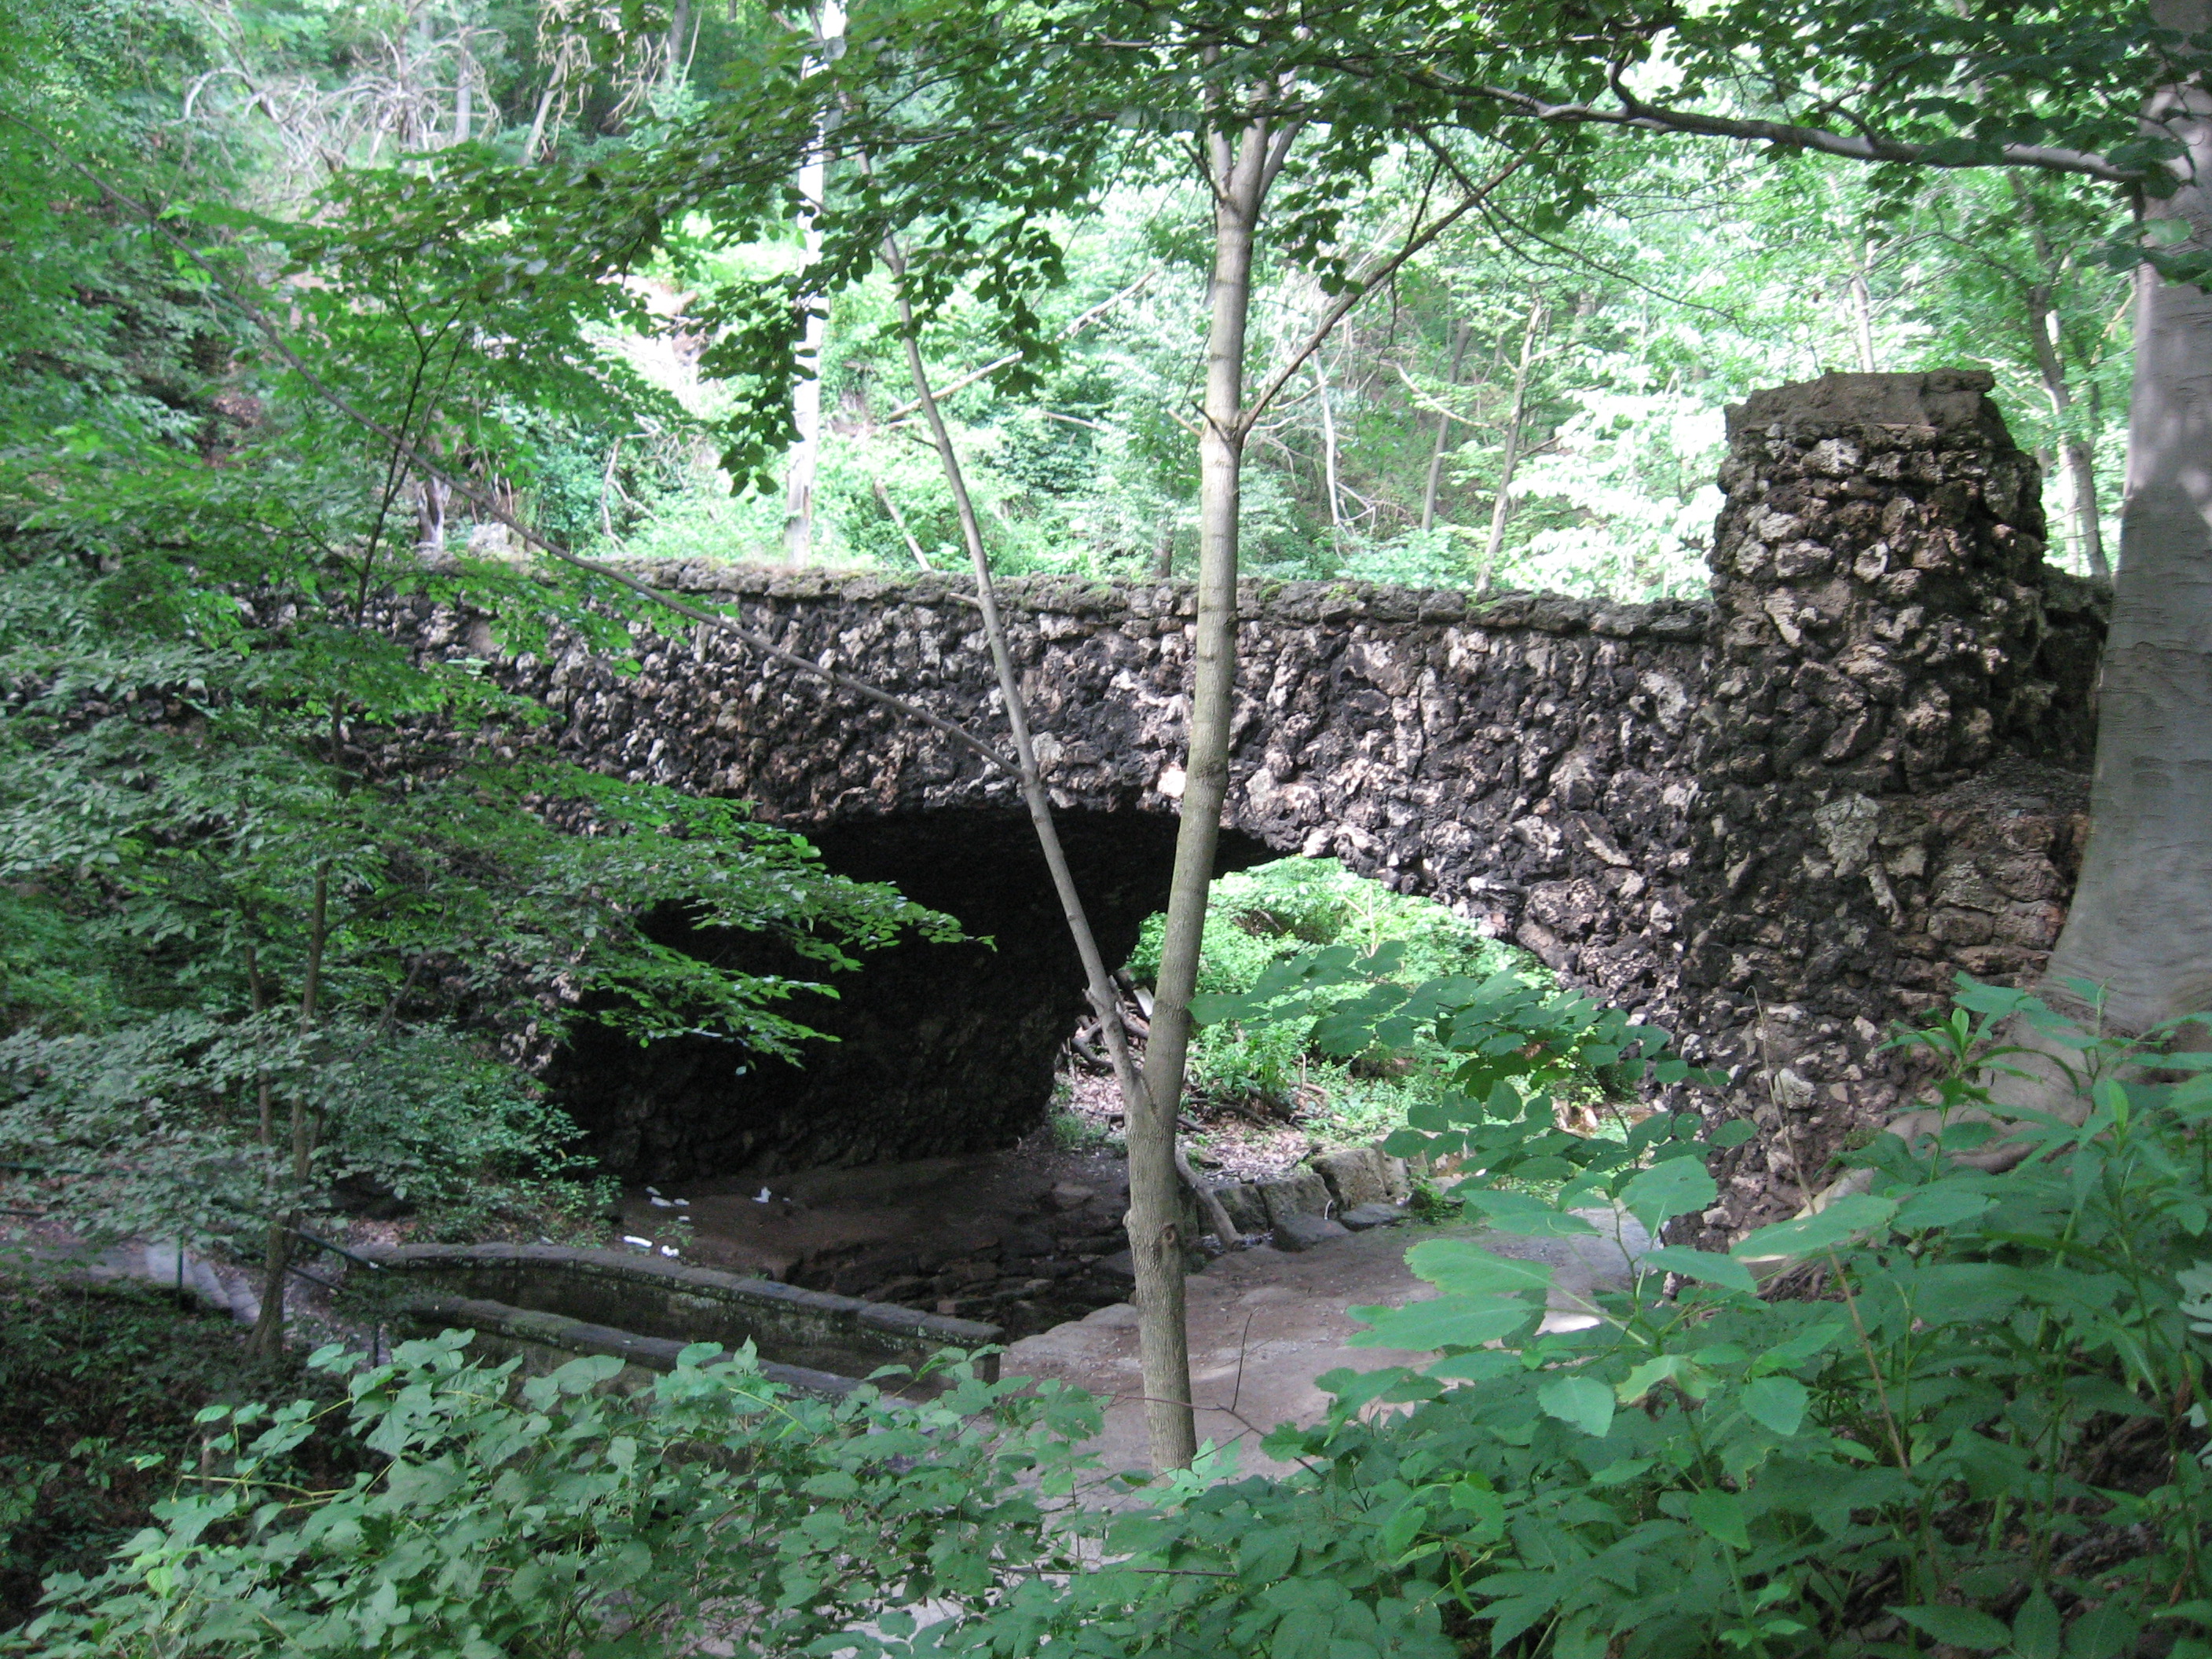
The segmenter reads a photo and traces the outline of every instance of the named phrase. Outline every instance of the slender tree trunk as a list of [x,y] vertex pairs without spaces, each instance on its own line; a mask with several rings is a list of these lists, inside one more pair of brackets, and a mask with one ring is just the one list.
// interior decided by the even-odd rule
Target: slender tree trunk
[[1165,580],[1172,576],[1176,524],[1174,514],[1170,513],[1163,516],[1156,540],[1152,574],[1158,580]]
[[[815,497],[822,438],[820,369],[827,320],[817,307],[824,302],[817,296],[811,296],[799,357],[799,375],[793,393],[793,423],[798,434],[787,461],[784,553],[788,562],[805,561],[813,541]],[[809,264],[819,258],[823,240],[817,224],[826,202],[826,125],[818,134],[816,152],[799,169],[798,188],[805,203],[805,243]],[[823,0],[814,19],[818,52],[825,58],[834,52],[844,33],[846,18],[841,0]]]
[[918,540],[908,528],[901,511],[882,481],[878,478],[873,484],[874,494],[905,542],[918,567],[925,570],[933,569],[933,566]]
[[562,82],[558,67],[553,70],[538,101],[523,153],[523,159],[526,163],[539,161],[550,112]]
[[457,74],[455,98],[453,140],[456,144],[468,143],[472,137],[473,121],[473,62],[464,52]]
[[2070,420],[2074,400],[2059,346],[2054,302],[2055,285],[2062,267],[2043,229],[2032,192],[2016,176],[2008,175],[2013,195],[2030,232],[2033,248],[2045,280],[2030,284],[2025,295],[2031,347],[2059,435],[2059,448],[2069,484],[2070,540],[2092,575],[2109,580],[2112,574],[2103,545],[2096,489],[2094,450]]
[[1207,138],[1216,222],[1200,450],[1199,583],[1192,709],[1175,860],[1146,1060],[1146,1110],[1128,1120],[1131,1205],[1127,1222],[1134,1263],[1148,1421],[1156,1468],[1185,1467],[1195,1452],[1194,1422],[1190,1410],[1182,1231],[1176,1192],[1176,1122],[1182,1092],[1202,933],[1226,793],[1235,683],[1241,465],[1244,440],[1243,380],[1252,264],[1259,216],[1268,180],[1269,127],[1257,121]]
[[[978,599],[1014,745],[1022,792],[1084,971],[1085,986],[1121,1094],[1132,1149],[1132,1215],[1139,1206],[1135,1147],[1139,1121],[1151,1122],[1161,1115],[1130,1052],[1118,998],[1061,846],[1042,776],[1019,680],[1014,667],[977,519],[956,449],[930,386],[904,280],[904,262],[893,244],[887,246],[909,372],[953,499],[977,585]],[[1179,1376],[1158,1376],[1150,1321],[1139,1330],[1155,1469],[1186,1467],[1196,1451],[1182,1294],[1180,1242],[1173,1246]],[[1166,1113],[1170,1163],[1165,1176],[1168,1213],[1180,1218],[1180,1185],[1187,1182],[1199,1193],[1224,1245],[1234,1242],[1235,1231],[1218,1201],[1199,1184],[1173,1146],[1174,1113]],[[1163,1437],[1162,1400],[1182,1402],[1174,1432]],[[1145,1317],[1144,1267],[1139,1270],[1140,1319]],[[1148,1170],[1146,1179],[1161,1180],[1158,1170]]]
[[[270,1359],[280,1356],[283,1346],[285,1292],[298,1225],[302,1217],[295,1199],[281,1218],[272,1220],[266,1236],[264,1265],[264,1288],[259,1313],[248,1340],[248,1351],[258,1358]],[[326,860],[316,869],[312,894],[307,952],[301,993],[299,1029],[303,1036],[313,1030],[319,1013],[319,993],[328,940],[330,866]],[[316,1126],[303,1094],[295,1090],[290,1108],[291,1173],[295,1194],[303,1192],[313,1171]]]
[[1338,441],[1329,387],[1322,366],[1322,353],[1316,352],[1313,365],[1323,449],[1323,481],[1331,525],[1340,537],[1345,528],[1340,498]]
[[1869,247],[1862,243],[1858,262],[1848,280],[1858,368],[1862,373],[1874,373],[1876,366],[1873,330],[1873,305],[1868,277]]
[[1524,325],[1514,380],[1513,397],[1500,464],[1500,473],[1489,532],[1478,574],[1477,592],[1486,592],[1492,584],[1514,504],[1512,489],[1520,454],[1528,406],[1528,390],[1535,344],[1547,311],[1542,299],[1534,299]]
[[[1438,412],[1437,432],[1427,470],[1421,508],[1420,527],[1425,532],[1433,528],[1444,461],[1449,448],[1449,440],[1454,418],[1448,410]],[[1447,396],[1459,386],[1468,346],[1472,334],[1471,325],[1462,320],[1455,327],[1449,368],[1447,382]]]

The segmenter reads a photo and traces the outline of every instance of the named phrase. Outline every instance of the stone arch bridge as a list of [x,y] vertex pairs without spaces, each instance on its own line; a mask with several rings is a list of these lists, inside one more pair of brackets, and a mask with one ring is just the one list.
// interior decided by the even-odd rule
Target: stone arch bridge
[[[1875,1051],[1891,1021],[1934,1007],[1960,969],[2004,980],[2033,974],[2055,939],[2079,858],[2102,594],[2045,566],[2037,466],[2014,447],[1978,374],[1844,375],[1759,394],[1733,412],[1710,600],[1645,605],[1308,583],[1245,587],[1225,866],[1316,854],[1450,904],[1598,994],[1679,1032],[1692,1057],[1733,1070],[1740,1109],[1797,1133],[1762,1137],[1737,1176],[1747,1206],[1849,1132],[1892,1105],[1909,1079]],[[763,817],[814,838],[831,864],[952,912],[996,945],[894,951],[803,1017],[840,1036],[797,1070],[770,1064],[739,1073],[727,1048],[678,1041],[645,1053],[582,1040],[556,1067],[573,1109],[617,1167],[666,1176],[900,1158],[1003,1145],[1038,1120],[1081,985],[1012,781],[915,721],[746,654],[718,634],[640,637],[641,673],[619,678],[580,645],[502,664],[501,674],[555,709],[562,750],[602,770],[755,801]],[[1194,593],[1186,583],[1125,586],[1054,580],[1007,583],[1002,594],[1050,786],[1107,951],[1126,952],[1165,893],[1188,708]],[[653,568],[656,582],[733,607],[783,645],[994,733],[1004,727],[970,588],[943,574],[900,578],[699,563]],[[426,611],[416,621],[430,649],[465,636],[469,618]]]

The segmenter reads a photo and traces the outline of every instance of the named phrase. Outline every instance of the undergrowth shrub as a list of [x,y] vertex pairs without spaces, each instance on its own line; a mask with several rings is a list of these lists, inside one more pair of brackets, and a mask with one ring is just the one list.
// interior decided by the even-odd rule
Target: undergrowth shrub
[[[638,1396],[598,1393],[614,1362],[580,1361],[514,1394],[508,1370],[468,1364],[460,1334],[410,1346],[350,1382],[353,1429],[379,1466],[336,1489],[307,1489],[270,1473],[317,1418],[313,1406],[212,1412],[210,1450],[99,1579],[58,1579],[52,1611],[0,1652],[222,1656],[330,1650],[380,1655],[852,1654],[1134,1655],[1674,1659],[1995,1654],[2025,1659],[2212,1656],[2206,1366],[2212,1355],[2212,1058],[2082,1031],[2025,994],[1968,985],[1952,1022],[1909,1038],[1948,1060],[1938,1097],[1954,1120],[1924,1149],[1885,1137],[1851,1156],[1867,1188],[1716,1252],[1664,1243],[1642,1252],[1626,1287],[1566,1297],[1546,1264],[1493,1253],[1472,1237],[1431,1238],[1408,1253],[1433,1299],[1358,1312],[1365,1344],[1439,1353],[1428,1366],[1329,1376],[1329,1413],[1262,1443],[1302,1472],[1285,1480],[1225,1478],[1219,1457],[1150,1492],[1147,1508],[1048,1510],[1081,1476],[1091,1401],[969,1379],[926,1407],[795,1400],[707,1350]],[[1458,1160],[1457,1203],[1495,1231],[1544,1238],[1668,1229],[1717,1196],[1709,1158],[1750,1129],[1660,1112],[1611,1139],[1562,1128],[1553,1091],[1593,1076],[1708,1085],[1649,1026],[1505,974],[1398,984],[1343,945],[1274,965],[1212,1018],[1292,1022],[1337,1055],[1425,1044],[1452,1063],[1391,1149]],[[2002,1127],[1973,1120],[2016,1020],[2077,1058],[2084,1121],[2017,1113]],[[2021,1167],[1993,1176],[1956,1160],[1999,1132],[2033,1144]]]
[[[1553,1269],[1450,1238],[1419,1244],[1408,1258],[1439,1295],[1399,1309],[1363,1309],[1367,1344],[1443,1352],[1425,1369],[1334,1374],[1328,1420],[1266,1442],[1309,1474],[1214,1486],[1175,1510],[1122,1522],[1116,1543],[1152,1580],[1100,1575],[1075,1587],[1059,1627],[1075,1651],[1264,1652],[1278,1659],[1468,1652],[1565,1658],[2000,1653],[2027,1659],[2212,1656],[2205,1370],[2211,1352],[2212,1055],[2165,1053],[2169,1031],[2130,1043],[2081,1030],[2027,994],[1967,985],[1953,1023],[1910,1039],[1947,1055],[1946,1107],[1984,1107],[2008,1020],[2027,1021],[2076,1056],[2086,1121],[2026,1115],[2002,1130],[1960,1117],[1923,1153],[1887,1136],[1854,1157],[1871,1189],[1753,1234],[1725,1255],[1664,1244],[1642,1258],[1630,1288],[1582,1300],[1583,1329],[1542,1328]],[[1612,1142],[1560,1130],[1548,1082],[1580,1066],[1644,1066],[1662,1080],[1697,1080],[1652,1029],[1509,980],[1370,985],[1352,1001],[1328,1001],[1357,968],[1315,957],[1285,967],[1227,1015],[1322,1021],[1331,1047],[1433,1041],[1461,1057],[1449,1090],[1392,1142],[1395,1152],[1457,1154],[1466,1211],[1506,1234],[1586,1235],[1625,1213],[1655,1231],[1712,1203],[1715,1141],[1693,1115],[1660,1114]],[[2030,1139],[2035,1155],[2001,1176],[1963,1167],[1953,1157],[1999,1132]],[[1793,1294],[1762,1294],[1762,1278],[1782,1267]]]
[[[709,1344],[687,1350],[677,1370],[634,1395],[611,1390],[620,1360],[586,1357],[517,1385],[514,1365],[472,1362],[467,1332],[400,1346],[389,1364],[356,1370],[338,1402],[209,1407],[206,1451],[177,1468],[175,1492],[97,1578],[62,1575],[49,1587],[50,1608],[0,1650],[52,1659],[325,1653],[472,1659],[664,1654],[896,1650],[917,1627],[915,1611],[972,1614],[1009,1576],[1068,1567],[1044,1521],[1044,1504],[1074,1478],[1067,1443],[1097,1426],[1086,1396],[983,1382],[962,1366],[941,1396],[922,1406],[886,1401],[869,1387],[836,1404],[792,1394],[763,1377],[750,1352],[721,1358]],[[311,1489],[289,1478],[285,1462],[324,1419],[341,1414],[373,1466],[349,1480]],[[359,1361],[330,1348],[309,1364],[338,1376]]]
[[[1407,984],[1441,975],[1486,973],[1533,963],[1513,946],[1482,935],[1473,924],[1432,900],[1397,893],[1381,882],[1355,875],[1334,859],[1291,858],[1224,876],[1214,883],[1206,922],[1197,991],[1210,999],[1242,999],[1273,968],[1321,947],[1338,947],[1367,961],[1369,970]],[[1426,1091],[1428,1053],[1332,1054],[1315,1046],[1304,1028],[1285,1021],[1243,1021],[1232,1017],[1204,1024],[1194,1040],[1188,1066],[1194,1096],[1284,1115],[1297,1112],[1328,1120],[1347,1135],[1382,1133],[1401,1122],[1407,1105]],[[1157,971],[1164,917],[1149,920],[1128,968],[1136,979],[1149,981]]]
[[[197,1446],[196,1410],[216,1398],[238,1401],[296,1385],[292,1365],[248,1359],[229,1316],[183,1312],[167,1293],[140,1286],[65,1280],[25,1261],[0,1279],[0,1629],[30,1617],[44,1577],[59,1571],[95,1571],[115,1545],[143,1526],[165,1484],[144,1465],[147,1455],[181,1456]],[[331,1448],[317,1444],[307,1454],[325,1458]]]

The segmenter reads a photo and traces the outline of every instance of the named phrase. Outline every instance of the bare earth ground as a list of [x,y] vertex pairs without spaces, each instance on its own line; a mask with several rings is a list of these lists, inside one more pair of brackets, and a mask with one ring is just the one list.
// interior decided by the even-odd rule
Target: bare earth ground
[[[1346,1311],[1355,1306],[1398,1306],[1433,1297],[1434,1287],[1415,1277],[1403,1260],[1409,1247],[1430,1238],[1467,1237],[1505,1255],[1552,1262],[1555,1270],[1547,1326],[1556,1328],[1595,1322],[1579,1312],[1581,1294],[1595,1283],[1619,1284],[1650,1239],[1632,1220],[1622,1220],[1617,1238],[1520,1238],[1463,1227],[1394,1226],[1337,1239],[1297,1255],[1263,1247],[1221,1257],[1187,1281],[1191,1374],[1200,1439],[1237,1447],[1243,1472],[1280,1474],[1291,1467],[1261,1455],[1257,1442],[1278,1423],[1311,1425],[1325,1415],[1328,1399],[1315,1380],[1338,1368],[1362,1371],[1425,1363],[1433,1354],[1346,1345],[1359,1327]],[[1057,1379],[1106,1398],[1105,1431],[1091,1445],[1104,1470],[1143,1469],[1148,1463],[1134,1308],[1122,1303],[1012,1344],[1002,1360],[1002,1374]],[[1596,1212],[1583,1212],[1603,1228],[1608,1223]]]

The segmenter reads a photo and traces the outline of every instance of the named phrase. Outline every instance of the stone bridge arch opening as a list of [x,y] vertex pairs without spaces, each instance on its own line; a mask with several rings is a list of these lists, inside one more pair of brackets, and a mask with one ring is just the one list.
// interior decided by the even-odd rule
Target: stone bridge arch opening
[[[1043,1121],[1060,1051],[1085,1010],[1081,970],[1025,811],[981,805],[849,821],[809,831],[830,869],[859,879],[889,882],[911,899],[958,917],[972,940],[945,945],[911,940],[866,957],[859,971],[828,976],[836,996],[800,995],[785,1006],[795,1018],[833,1040],[805,1042],[794,1061],[747,1053],[732,1043],[693,1036],[640,1045],[588,1024],[556,1060],[550,1080],[605,1163],[630,1176],[655,1181],[741,1172],[769,1176],[820,1165],[892,1163],[1008,1146]],[[1060,813],[1057,823],[1104,955],[1117,965],[1132,954],[1145,920],[1165,907],[1176,821],[1164,811],[1077,810]],[[749,937],[704,934],[671,915],[655,919],[660,941],[753,970],[821,979],[819,966]],[[1216,872],[1246,868],[1281,853],[1233,830],[1224,836]]]

